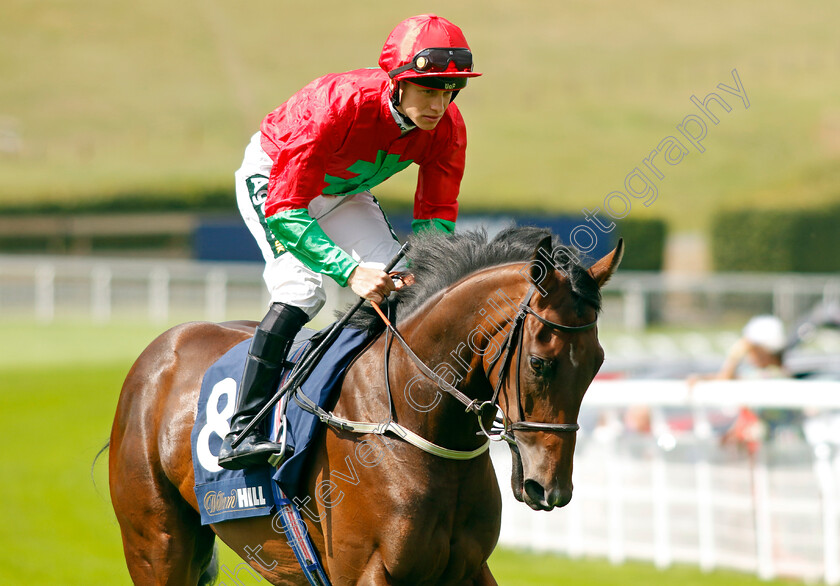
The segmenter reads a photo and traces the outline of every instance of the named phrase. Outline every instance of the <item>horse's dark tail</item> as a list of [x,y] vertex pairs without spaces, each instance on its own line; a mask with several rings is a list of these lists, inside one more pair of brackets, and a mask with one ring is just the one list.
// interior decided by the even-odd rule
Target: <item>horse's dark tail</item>
[[99,450],[95,456],[91,465],[90,474],[92,482],[96,489],[96,483],[94,475],[95,466],[100,456],[104,454],[108,450],[110,446],[110,440],[108,440],[103,447]]

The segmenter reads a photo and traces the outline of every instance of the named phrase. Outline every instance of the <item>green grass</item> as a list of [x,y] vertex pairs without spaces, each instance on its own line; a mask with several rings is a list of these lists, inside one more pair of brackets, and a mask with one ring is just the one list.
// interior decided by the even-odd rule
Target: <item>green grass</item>
[[[38,326],[0,321],[0,338],[4,351],[0,358],[0,425],[6,442],[0,456],[4,479],[0,484],[0,501],[4,504],[0,535],[0,583],[7,585],[49,584],[53,585],[130,584],[122,553],[119,530],[109,502],[106,457],[98,461],[91,479],[91,463],[107,439],[122,380],[134,359],[161,328],[141,325],[85,326],[81,324]],[[498,550],[491,559],[490,565],[502,585],[626,585],[630,584],[699,586],[760,584],[756,578],[734,573],[703,574],[694,568],[678,567],[659,572],[651,564],[633,563],[616,567],[603,560],[570,560],[555,556],[535,555]],[[224,547],[221,562],[233,568],[240,562],[233,552]]]
[[0,486],[0,497],[4,503],[4,519],[0,529],[0,540],[4,561],[0,566],[0,580],[5,584],[115,584],[130,583],[124,564],[120,564],[121,547],[118,527],[109,503],[106,460],[102,460],[96,470],[96,488],[92,482],[90,472],[94,456],[107,440],[121,380],[127,370],[123,364],[104,363],[96,366],[46,368],[41,367],[3,368],[0,386],[0,423],[7,441],[2,453],[3,482]]
[[0,322],[0,338],[3,342],[3,351],[0,355],[0,369],[12,368],[16,366],[47,369],[70,366],[86,366],[93,367],[117,363],[123,365],[126,374],[133,361],[152,340],[167,328],[148,324],[121,324],[92,325],[81,320],[61,321],[48,325],[10,321]]
[[[748,111],[735,97],[719,125],[709,127],[703,155],[692,150],[678,166],[668,167],[656,202],[648,208],[634,201],[633,216],[661,215],[680,230],[703,229],[717,208],[749,205],[815,205],[838,198],[840,47],[836,35],[840,4],[831,0],[815,0],[806,7],[784,0],[712,0],[702,3],[666,3],[650,0],[631,3],[533,0],[527,3],[430,0],[421,8],[447,16],[464,28],[482,72],[458,98],[469,129],[468,169],[463,184],[462,211],[507,207],[579,213],[582,207],[598,207],[609,192],[623,188],[624,178],[694,108],[689,96],[703,97],[720,83],[732,85],[730,71],[737,67],[751,103]],[[0,203],[101,198],[115,194],[148,193],[185,198],[202,189],[230,188],[233,214],[232,174],[261,118],[298,88],[322,73],[374,65],[389,29],[414,10],[398,3],[322,2],[315,11],[308,4],[255,0],[239,6],[214,0],[199,5],[149,0],[140,5],[91,0],[33,2],[10,0],[5,3],[0,28],[0,135],[13,133],[20,137],[20,151],[0,155]],[[392,202],[411,200],[413,178],[406,172],[384,184],[377,194]]]
[[497,550],[490,558],[489,564],[499,584],[518,586],[657,586],[661,585],[700,586],[768,586],[788,584],[793,582],[780,580],[763,581],[756,577],[730,571],[700,572],[697,568],[678,565],[665,570],[659,570],[649,563],[630,562],[620,565],[614,565],[603,559],[570,559],[562,556],[544,555],[507,550]]

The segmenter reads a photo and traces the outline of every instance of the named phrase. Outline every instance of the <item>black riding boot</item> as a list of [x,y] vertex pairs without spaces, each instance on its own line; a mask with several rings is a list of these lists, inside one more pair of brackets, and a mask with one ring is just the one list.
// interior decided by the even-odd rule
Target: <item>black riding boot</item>
[[282,447],[278,444],[270,441],[263,430],[264,425],[258,423],[236,448],[232,448],[231,444],[262,408],[277,389],[283,366],[294,338],[308,319],[307,314],[299,308],[275,302],[256,330],[250,347],[238,393],[236,409],[231,421],[230,431],[224,439],[220,450],[218,464],[223,468],[234,470],[265,463],[271,454],[279,452]]

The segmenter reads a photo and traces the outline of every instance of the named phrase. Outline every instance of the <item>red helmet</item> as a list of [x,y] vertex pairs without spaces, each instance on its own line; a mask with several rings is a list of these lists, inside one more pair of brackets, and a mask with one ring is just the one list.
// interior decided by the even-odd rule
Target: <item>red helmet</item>
[[472,71],[473,65],[472,54],[461,29],[446,19],[432,14],[426,14],[408,18],[395,27],[387,39],[379,59],[379,65],[395,81],[408,80],[419,85],[438,89],[461,90],[466,84],[466,78],[480,76],[480,73]]

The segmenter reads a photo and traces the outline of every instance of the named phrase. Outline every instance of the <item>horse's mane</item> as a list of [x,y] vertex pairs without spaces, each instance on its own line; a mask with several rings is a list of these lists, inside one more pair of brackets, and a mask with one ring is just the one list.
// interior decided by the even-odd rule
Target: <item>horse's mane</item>
[[[470,274],[486,268],[514,262],[525,262],[532,259],[537,246],[544,237],[551,236],[554,264],[569,276],[569,282],[577,303],[576,308],[579,313],[586,304],[600,311],[601,303],[600,290],[592,277],[577,261],[578,253],[575,249],[565,246],[548,229],[527,226],[506,228],[489,241],[485,229],[462,232],[446,235],[438,231],[429,230],[409,237],[410,271],[414,274],[415,283],[391,295],[387,301],[392,315],[398,310],[400,316],[408,316],[436,293]],[[382,330],[384,325],[373,309],[367,303],[350,319],[349,326],[359,329],[365,329],[372,333]]]

